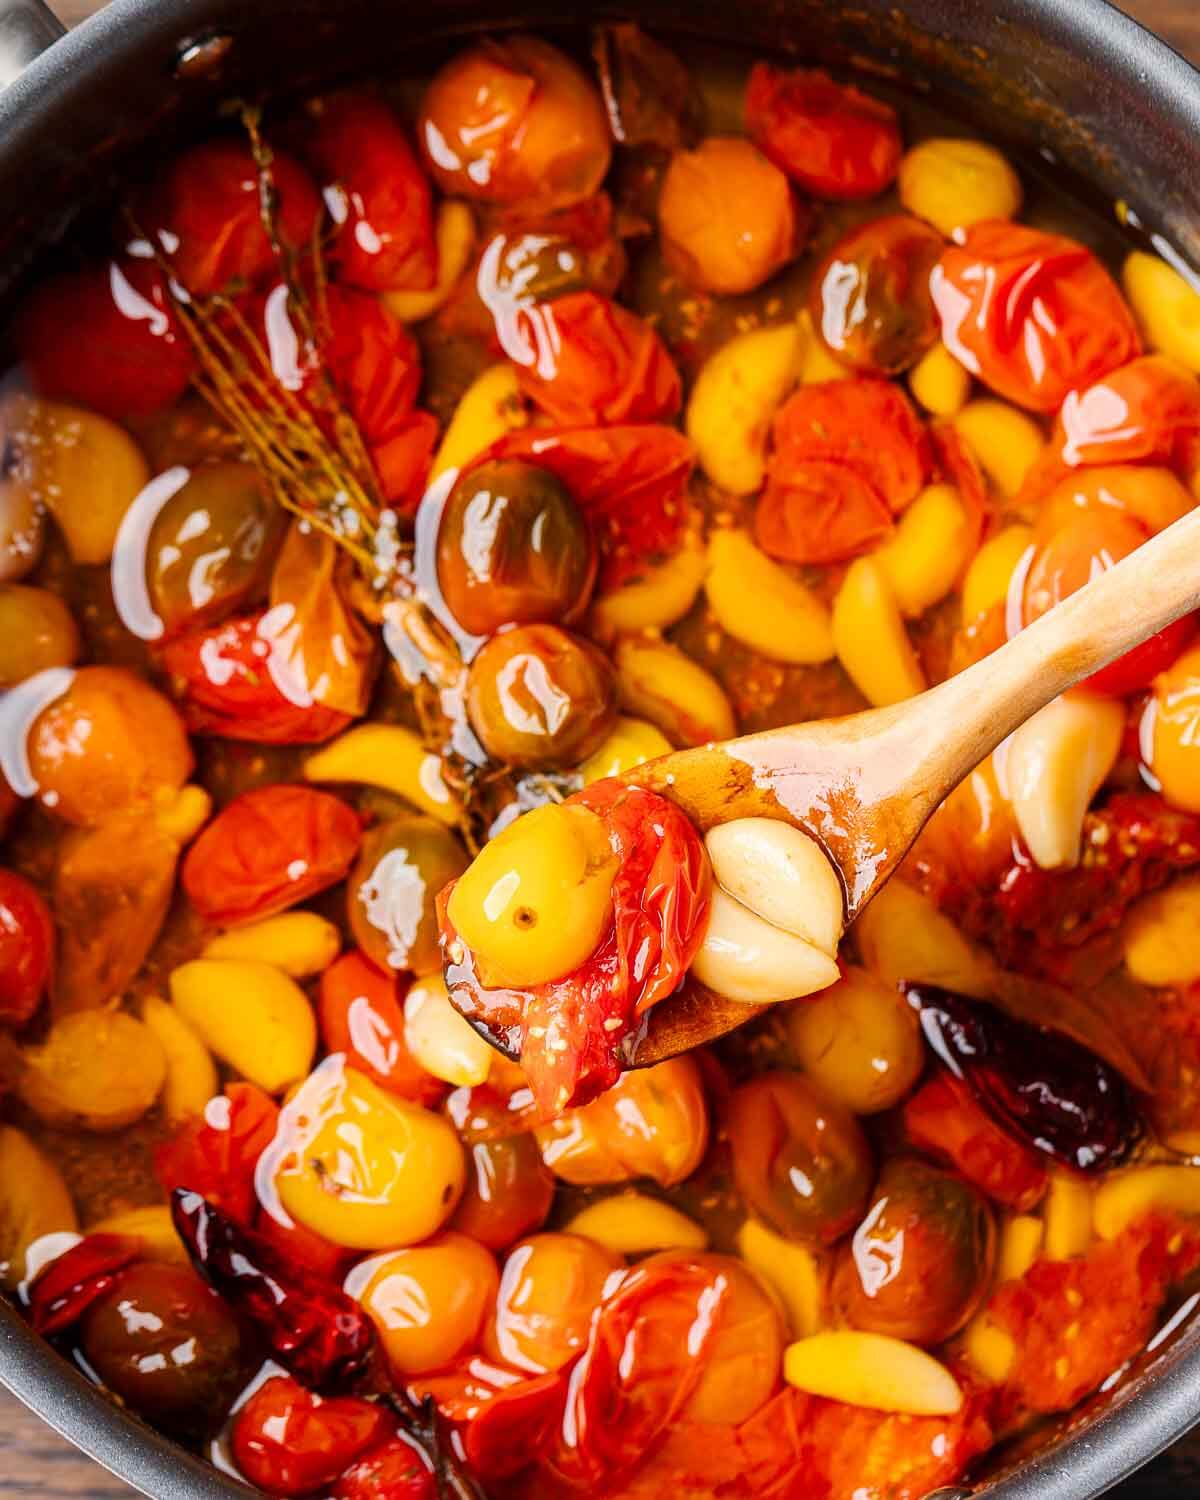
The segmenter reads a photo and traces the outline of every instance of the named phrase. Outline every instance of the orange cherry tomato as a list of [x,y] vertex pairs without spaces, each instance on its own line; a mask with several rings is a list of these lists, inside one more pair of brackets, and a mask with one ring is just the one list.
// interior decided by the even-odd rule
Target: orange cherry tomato
[[523,1130],[508,1097],[488,1084],[479,1088],[456,1090],[446,1102],[446,1112],[460,1134],[468,1155],[467,1183],[450,1227],[474,1238],[494,1251],[503,1250],[541,1227],[551,1210],[555,1187],[554,1178],[544,1164],[536,1138]]
[[529,311],[539,320],[544,336],[535,363],[518,368],[518,379],[523,392],[555,421],[563,425],[594,422],[604,424],[669,419],[679,411],[682,397],[681,379],[664,344],[647,322],[612,300],[587,290],[562,296]]
[[259,1205],[253,1180],[258,1159],[274,1137],[280,1111],[274,1101],[254,1084],[235,1081],[206,1104],[203,1114],[187,1122],[176,1135],[156,1148],[154,1162],[156,1176],[167,1195],[179,1188],[195,1191],[243,1226],[249,1226]]
[[1121,366],[1141,351],[1135,322],[1114,281],[1099,260],[1081,243],[1004,220],[976,223],[966,230],[961,244],[947,246],[929,282],[946,345],[962,364],[998,394],[1033,411],[1056,412],[1071,390],[1081,388]]
[[[277,260],[261,213],[259,169],[249,143],[230,138],[203,142],[177,155],[149,190],[139,216],[144,228],[157,240],[175,278],[194,295],[208,295],[228,289],[233,283],[251,285],[274,269]],[[309,245],[322,211],[320,195],[305,169],[288,153],[273,151],[269,171],[277,202],[277,227],[282,244],[297,251]]]
[[336,193],[338,206],[334,216],[339,226],[331,252],[340,281],[373,293],[395,289],[428,290],[435,284],[437,265],[431,186],[398,118],[385,102],[367,94],[348,91],[327,96],[310,107],[316,127],[304,137],[304,153],[327,197]]
[[292,675],[283,662],[273,670],[276,645],[269,628],[263,627],[266,611],[186,632],[165,643],[158,656],[188,730],[197,734],[268,744],[313,744],[329,739],[353,722],[349,714],[320,703],[299,704],[280,687],[276,678],[286,683]]
[[941,236],[924,222],[903,213],[868,222],[846,234],[830,251],[814,276],[810,300],[812,320],[827,346],[841,362],[865,374],[894,375],[910,367],[937,341],[937,315],[929,288],[930,274],[945,246]]
[[949,1159],[959,1172],[996,1202],[1022,1212],[1032,1209],[1043,1197],[1048,1179],[1044,1164],[1030,1149],[1004,1132],[973,1098],[963,1084],[944,1073],[930,1080],[906,1101],[903,1111],[903,1124],[912,1144],[921,1151]]
[[811,224],[811,212],[795,198],[785,174],[749,141],[739,137],[708,137],[696,149],[675,154],[663,181],[658,210],[662,251],[668,266],[688,284],[702,291],[724,294],[746,293],[763,284],[802,250]]
[[231,1449],[238,1468],[246,1479],[271,1496],[302,1496],[326,1489],[353,1463],[384,1436],[390,1421],[385,1407],[354,1397],[321,1398],[290,1377],[276,1376],[263,1383],[236,1413],[231,1428]]
[[541,1374],[565,1368],[584,1347],[595,1308],[599,1306],[610,1278],[625,1267],[622,1258],[591,1240],[570,1233],[537,1234],[513,1247],[505,1261],[493,1314],[484,1329],[482,1348],[492,1358],[526,1373]]
[[0,1024],[19,1027],[25,1024],[36,1011],[49,982],[53,966],[55,943],[55,927],[49,908],[37,890],[23,877],[8,869],[0,868]]
[[587,198],[597,190],[608,171],[612,141],[598,90],[576,64],[558,49],[532,36],[519,35],[487,42],[459,54],[440,70],[426,90],[418,125],[418,140],[436,184],[447,194],[498,203],[563,207]]
[[165,278],[154,263],[129,257],[57,276],[39,284],[24,301],[17,316],[15,330],[17,349],[36,395],[77,403],[117,420],[147,416],[177,401],[187,388],[196,365],[190,341],[176,315]]
[[1143,356],[1113,370],[1085,389],[1072,390],[1064,400],[1051,448],[1063,464],[1073,467],[1081,465],[1156,462],[1179,468],[1200,434],[1200,382],[1188,371],[1163,356]]
[[344,952],[323,973],[320,986],[319,1017],[323,1040],[328,1051],[345,1053],[349,1065],[360,1070],[383,1088],[402,1097],[428,1106],[437,1103],[447,1091],[443,1083],[426,1072],[412,1057],[404,1041],[404,1023],[401,984],[395,973],[379,970],[360,950]]
[[338,797],[304,786],[281,784],[250,790],[233,799],[202,832],[189,849],[182,866],[182,885],[194,908],[204,920],[225,927],[239,925],[287,909],[344,878],[358,851],[362,829],[357,813]]
[[755,528],[759,544],[771,555],[791,562],[826,563],[843,560],[869,548],[890,530],[893,515],[906,508],[926,483],[932,463],[929,439],[913,406],[896,385],[881,380],[855,379],[802,387],[779,409],[772,426],[773,450],[768,463],[766,487],[756,511]]
[[151,801],[157,791],[179,789],[190,776],[194,761],[183,723],[174,706],[142,677],[120,667],[90,666],[78,669],[68,690],[39,714],[28,736],[29,763],[41,803],[66,822],[95,826],[116,813]]
[[896,177],[902,152],[902,141],[896,112],[886,103],[861,92],[855,86],[838,84],[821,70],[796,69],[782,70],[762,61],[752,67],[746,91],[746,127],[752,141],[798,185],[818,198],[837,200],[867,198],[881,193]]

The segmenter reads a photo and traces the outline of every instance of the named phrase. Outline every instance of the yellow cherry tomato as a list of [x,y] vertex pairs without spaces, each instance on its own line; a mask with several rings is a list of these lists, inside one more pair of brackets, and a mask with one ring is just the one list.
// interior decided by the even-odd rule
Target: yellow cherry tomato
[[[494,1302],[499,1279],[495,1260],[488,1250],[466,1235],[447,1231],[421,1245],[374,1258],[352,1272],[349,1285],[378,1328],[382,1345],[392,1366],[402,1375],[416,1375],[445,1366],[472,1347]],[[365,1278],[360,1292],[356,1286]]]
[[602,819],[584,807],[550,804],[526,813],[485,846],[452,890],[448,906],[449,919],[474,955],[479,975],[488,986],[526,987],[557,979],[579,967],[596,948],[609,919],[616,862]]
[[863,969],[851,965],[837,983],[819,995],[798,1001],[789,1010],[789,1036],[805,1071],[829,1095],[858,1115],[876,1113],[896,1105],[915,1083],[925,1064],[924,1046],[913,1013],[898,993]]
[[287,1215],[325,1239],[348,1248],[376,1250],[415,1244],[434,1234],[454,1211],[465,1184],[465,1160],[459,1139],[446,1119],[386,1092],[346,1063],[340,1053],[327,1057],[284,1106],[269,1168],[274,1190]]
[[631,717],[621,717],[614,729],[598,750],[581,763],[579,770],[585,785],[597,780],[620,775],[660,756],[670,753],[672,747],[670,742],[656,726],[644,720]]
[[1143,754],[1149,749],[1149,767],[1159,783],[1165,799],[1174,806],[1189,812],[1200,812],[1200,647],[1194,647],[1181,655],[1174,664],[1154,681],[1154,694],[1143,722]]

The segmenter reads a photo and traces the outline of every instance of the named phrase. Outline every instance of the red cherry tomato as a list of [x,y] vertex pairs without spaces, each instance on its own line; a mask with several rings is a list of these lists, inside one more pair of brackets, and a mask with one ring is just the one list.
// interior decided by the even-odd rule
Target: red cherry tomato
[[118,420],[146,416],[177,401],[188,386],[195,366],[192,346],[175,313],[164,276],[152,262],[126,258],[51,278],[37,286],[23,303],[16,320],[16,345],[36,394],[52,399],[74,402]]
[[[486,989],[479,981],[470,952],[446,967],[446,979],[456,1004],[466,1015],[498,1018],[500,1026],[514,1028],[520,1037],[522,1067],[543,1117],[556,1115],[569,1105],[584,1103],[613,1084],[621,1070],[620,1044],[638,1017],[678,988],[703,938],[711,887],[711,872],[702,841],[690,821],[675,805],[656,794],[610,778],[594,783],[569,799],[603,818],[620,865],[612,887],[613,923],[593,954],[579,969],[561,979],[520,991]],[[439,894],[438,909],[444,952],[459,941],[446,911],[453,882]]]
[[1132,360],[1085,389],[1071,391],[1064,401],[1051,448],[1065,466],[1156,461],[1179,469],[1200,431],[1200,382],[1180,366],[1160,356],[1147,356]]
[[52,972],[55,944],[54,922],[47,904],[38,892],[25,878],[10,870],[0,868],[0,1024],[22,1027],[35,1013],[46,989]]
[[837,200],[867,198],[880,194],[895,178],[902,152],[902,141],[896,113],[889,105],[851,86],[835,83],[824,71],[801,69],[782,70],[762,61],[751,69],[746,92],[746,129],[751,138],[768,157],[804,189],[819,198]]
[[480,456],[480,462],[496,459],[518,459],[547,469],[561,480],[595,527],[601,552],[600,588],[610,590],[637,573],[645,563],[673,550],[683,530],[685,489],[694,463],[694,449],[682,432],[660,425],[623,425],[609,428],[527,429],[508,434]]
[[254,1226],[256,1234],[281,1255],[288,1264],[340,1284],[353,1253],[333,1244],[300,1223],[284,1224],[264,1210],[258,1214]]
[[932,1079],[906,1101],[903,1113],[904,1128],[914,1146],[936,1157],[947,1157],[965,1178],[1002,1205],[1024,1212],[1034,1208],[1046,1191],[1047,1175],[1044,1164],[1032,1151],[1002,1130],[972,1097],[964,1085],[944,1073]]
[[345,91],[319,100],[314,108],[315,128],[305,138],[304,151],[328,197],[331,189],[339,195],[338,230],[332,253],[340,281],[370,292],[430,289],[436,281],[437,263],[431,187],[397,115],[383,101],[366,94]]
[[867,375],[894,375],[912,366],[937,340],[937,316],[929,288],[929,277],[945,245],[940,235],[921,220],[903,213],[870,221],[847,233],[830,251],[815,274],[810,295],[810,314],[826,345],[841,362]]
[[[177,280],[192,293],[205,296],[225,290],[234,282],[251,285],[274,269],[276,257],[263,221],[258,166],[248,143],[234,139],[216,139],[196,145],[177,156],[150,189],[140,215],[144,227],[156,238]],[[277,227],[283,244],[298,251],[309,245],[322,210],[320,196],[304,168],[291,156],[275,150],[269,173],[278,204]]]
[[344,1053],[350,1065],[365,1073],[384,1089],[421,1104],[435,1104],[446,1094],[445,1085],[424,1070],[412,1057],[405,1043],[402,992],[397,975],[381,971],[356,949],[342,954],[323,973],[320,987],[319,1016],[322,1035],[327,1051]]
[[309,787],[281,784],[246,791],[228,804],[194,841],[183,862],[182,883],[192,905],[204,920],[223,926],[242,924],[287,909],[344,878],[356,855],[361,841],[361,825],[355,812],[336,796]]
[[374,1448],[348,1468],[334,1484],[331,1492],[332,1500],[437,1500],[437,1483],[426,1457],[410,1439],[401,1434]]
[[389,1419],[384,1408],[354,1397],[321,1398],[289,1377],[273,1377],[260,1386],[234,1416],[231,1432],[232,1456],[245,1479],[269,1494],[286,1497],[307,1495],[329,1486],[385,1433]]
[[1141,346],[1137,328],[1117,286],[1099,260],[1079,242],[1000,219],[968,227],[962,243],[947,246],[929,282],[946,345],[966,368],[1003,397],[1034,411],[1056,412],[1071,390],[1088,385],[1138,355]]
[[238,1081],[207,1102],[203,1114],[187,1122],[174,1137],[157,1147],[154,1156],[155,1173],[166,1194],[182,1188],[197,1192],[239,1223],[249,1227],[258,1204],[253,1180],[258,1159],[274,1137],[280,1110],[269,1096],[253,1084]]
[[415,511],[425,491],[440,430],[438,420],[428,411],[414,410],[387,438],[370,447],[370,456],[378,478],[383,497],[390,506],[409,514]]
[[[1148,535],[1146,528],[1131,516],[1120,511],[1083,511],[1058,529],[1039,547],[1026,577],[1022,618],[1027,625],[1139,547]],[[1083,685],[1097,692],[1115,696],[1127,696],[1142,690],[1177,658],[1195,633],[1195,616],[1186,615],[1086,680]]]
[[336,388],[369,444],[385,442],[409,418],[421,383],[421,364],[419,346],[407,328],[375,297],[351,289],[330,286],[326,294],[328,327],[321,355]]
[[470,1464],[486,1481],[509,1477],[527,1467],[544,1451],[562,1414],[567,1392],[567,1375],[559,1372],[529,1377],[477,1355],[462,1360],[442,1372],[420,1378],[413,1387],[415,1394],[432,1396],[443,1418],[454,1427]]
[[272,670],[275,648],[266,611],[216,625],[185,632],[165,644],[158,655],[188,729],[195,734],[267,744],[309,744],[325,742],[350,724],[352,716],[319,703],[297,704],[276,681],[276,675],[286,684],[295,673]]
[[929,439],[914,408],[899,388],[887,381],[856,379],[802,387],[776,414],[765,489],[756,511],[755,526],[758,542],[770,555],[792,562],[827,563],[846,559],[868,549],[891,529],[892,518],[914,499],[928,479],[932,460]]
[[682,397],[681,379],[663,342],[647,322],[610,299],[589,291],[568,294],[528,309],[526,315],[538,325],[535,362],[518,368],[518,380],[525,394],[561,425],[593,422],[603,424],[669,419],[678,412]]

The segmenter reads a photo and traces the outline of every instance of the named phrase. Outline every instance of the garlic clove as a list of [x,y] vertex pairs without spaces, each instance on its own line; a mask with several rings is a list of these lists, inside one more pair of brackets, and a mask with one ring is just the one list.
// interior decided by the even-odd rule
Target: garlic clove
[[835,956],[844,926],[844,903],[841,883],[830,860],[815,840],[786,822],[755,816],[716,826],[706,835],[706,845],[716,880],[725,891],[764,920],[790,934],[803,939],[831,958]]
[[714,891],[708,928],[691,968],[697,979],[724,998],[748,1004],[766,1004],[800,997],[825,988],[839,979],[839,969],[834,959],[811,943],[768,922],[719,887]]

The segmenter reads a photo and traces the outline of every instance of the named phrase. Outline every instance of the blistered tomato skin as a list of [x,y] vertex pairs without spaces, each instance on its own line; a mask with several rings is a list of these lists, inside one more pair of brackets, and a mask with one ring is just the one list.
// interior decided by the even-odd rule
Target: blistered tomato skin
[[[205,142],[181,153],[149,191],[144,210],[144,227],[159,243],[175,277],[193,294],[208,295],[223,291],[235,283],[249,286],[272,271],[276,263],[260,207],[259,169],[249,145],[232,138]],[[278,228],[282,242],[295,251],[307,247],[322,211],[319,194],[304,168],[286,153],[273,150],[268,174],[278,201]]]
[[314,127],[303,137],[304,154],[324,189],[337,195],[339,228],[333,254],[341,280],[369,292],[396,290],[422,291],[432,288],[438,270],[431,187],[397,115],[381,100],[368,94],[348,91],[317,100],[310,108]]
[[13,871],[0,868],[0,1024],[17,1027],[24,1025],[37,1010],[51,975],[55,948],[54,922],[46,902],[26,879]]
[[200,1281],[193,1271],[180,1266],[145,1262],[126,1271],[115,1288],[88,1308],[80,1328],[81,1344],[89,1364],[107,1386],[143,1417],[175,1433],[201,1436],[219,1424],[243,1377],[242,1340],[238,1325],[222,1301]]
[[305,1496],[333,1483],[340,1474],[385,1434],[387,1420],[384,1408],[353,1397],[326,1399],[312,1393],[290,1377],[274,1377],[263,1384],[237,1412],[231,1429],[231,1447],[237,1467],[247,1480],[270,1495],[284,1497]]
[[1142,349],[1136,325],[1115,283],[1095,256],[1080,243],[1000,219],[970,226],[960,243],[946,247],[929,280],[945,343],[964,366],[998,394],[1032,411],[1055,412],[1073,389],[1084,387],[1134,358]]
[[418,140],[436,184],[447,194],[498,203],[559,208],[581,201],[596,191],[608,170],[612,144],[600,97],[589,79],[561,51],[534,37],[519,35],[461,52],[434,77],[425,94],[418,124]]
[[903,145],[895,111],[888,104],[873,98],[853,86],[838,84],[821,70],[781,69],[760,61],[751,69],[746,92],[746,120],[748,133],[762,151],[802,189],[821,199],[844,200],[874,197],[888,187],[897,174]]
[[841,1248],[834,1276],[834,1297],[849,1323],[864,1330],[931,1345],[948,1338],[966,1323],[987,1290],[995,1255],[995,1231],[991,1211],[980,1193],[960,1178],[915,1158],[893,1158],[882,1169],[872,1205],[848,1244]]
[[117,420],[146,416],[172,404],[184,394],[196,366],[191,345],[173,309],[165,278],[152,262],[123,259],[64,274],[40,284],[21,306],[16,328],[17,347],[35,393],[56,400],[76,402]]
[[343,878],[360,848],[361,824],[350,806],[331,794],[302,786],[275,785],[246,792],[226,806],[189,849],[182,868],[182,883],[192,905],[205,920],[223,926],[236,926],[286,909]]
[[527,463],[511,460],[487,462],[467,472],[455,485],[440,519],[437,541],[437,577],[444,600],[460,626],[472,635],[487,636],[506,625],[543,622],[569,624],[580,615],[590,595],[596,572],[596,550],[584,517],[564,484],[550,472]]

